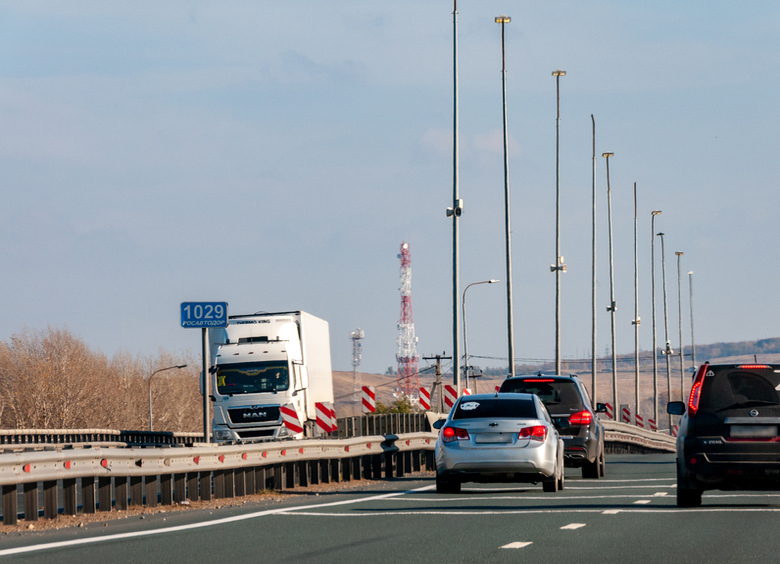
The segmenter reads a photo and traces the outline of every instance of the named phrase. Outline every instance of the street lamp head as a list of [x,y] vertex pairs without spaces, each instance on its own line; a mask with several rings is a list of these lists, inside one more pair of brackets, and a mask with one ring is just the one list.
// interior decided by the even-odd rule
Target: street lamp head
[[610,152],[606,152],[601,155],[606,158],[614,156],[614,153]]
[[662,232],[658,233],[655,235],[659,236],[663,237],[664,235],[664,233]]
[[495,18],[495,22],[498,23],[502,24],[509,23],[511,22],[511,18],[505,15],[502,15]]
[[675,255],[680,256],[681,256],[685,253],[681,252],[675,252]]
[[501,281],[497,279],[496,279],[491,279],[487,282],[490,284],[497,283]]
[[552,76],[556,76],[556,77],[560,76],[564,76],[566,75],[566,71],[565,71],[558,69],[557,70],[552,72]]
[[689,271],[688,274],[688,275],[692,275],[693,273],[693,271]]
[[187,364],[183,364],[181,365],[177,365],[176,368],[180,368],[179,369],[187,367]]
[[656,211],[652,211],[651,214],[653,216],[659,215],[663,212],[659,210],[654,210]]

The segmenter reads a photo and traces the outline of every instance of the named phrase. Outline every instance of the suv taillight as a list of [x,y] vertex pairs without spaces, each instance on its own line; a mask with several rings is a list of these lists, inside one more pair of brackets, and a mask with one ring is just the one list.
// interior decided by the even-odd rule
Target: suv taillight
[[569,416],[569,421],[570,425],[590,425],[592,421],[592,415],[590,411],[584,410],[573,414]]
[[701,365],[695,377],[690,393],[688,404],[688,412],[689,416],[695,416],[698,410],[701,394],[701,390],[706,372],[708,367],[708,363]]
[[523,439],[528,439],[543,442],[546,440],[548,431],[546,426],[533,426],[531,427],[526,427],[521,429],[519,433],[518,438]]
[[451,442],[458,440],[467,440],[470,438],[467,430],[465,429],[454,427],[448,427],[450,426],[442,428],[442,441],[446,443]]

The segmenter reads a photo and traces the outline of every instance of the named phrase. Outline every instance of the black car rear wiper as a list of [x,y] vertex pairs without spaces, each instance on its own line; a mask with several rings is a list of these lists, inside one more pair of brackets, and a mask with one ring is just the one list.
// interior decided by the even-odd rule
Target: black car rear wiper
[[780,403],[772,401],[753,399],[755,400],[749,400],[742,402],[737,403],[721,408],[715,411],[715,413],[727,410],[742,407],[750,407],[760,405],[780,405]]

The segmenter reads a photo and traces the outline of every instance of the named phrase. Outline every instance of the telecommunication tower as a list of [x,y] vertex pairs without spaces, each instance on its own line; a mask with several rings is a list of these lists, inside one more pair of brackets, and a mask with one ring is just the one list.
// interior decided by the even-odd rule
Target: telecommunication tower
[[401,311],[398,325],[399,335],[397,340],[398,344],[397,360],[398,364],[397,386],[399,391],[413,400],[417,399],[419,391],[418,361],[419,357],[416,350],[417,339],[414,327],[411,299],[411,258],[409,244],[402,242],[399,256],[401,263],[400,272],[401,284],[400,288],[401,296]]
[[359,368],[362,355],[362,340],[365,336],[364,331],[359,328],[355,331],[351,332],[352,348],[353,382],[353,401],[358,402],[362,401],[362,379],[360,375]]

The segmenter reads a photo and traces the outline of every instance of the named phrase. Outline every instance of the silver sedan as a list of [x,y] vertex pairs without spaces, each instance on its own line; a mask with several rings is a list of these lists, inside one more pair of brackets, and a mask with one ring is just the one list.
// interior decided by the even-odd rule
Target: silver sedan
[[465,395],[457,401],[446,420],[437,421],[434,427],[441,429],[436,444],[436,484],[438,493],[458,493],[463,482],[511,482],[542,483],[544,491],[554,492],[564,488],[563,444],[554,424],[543,403],[533,394],[496,394]]

